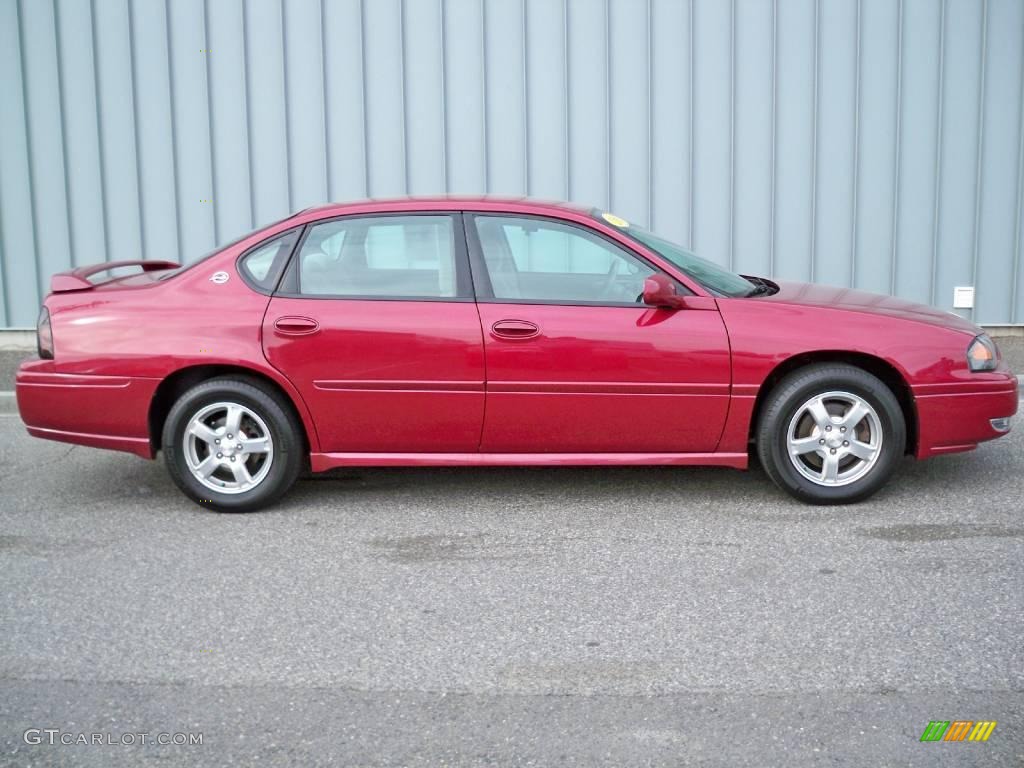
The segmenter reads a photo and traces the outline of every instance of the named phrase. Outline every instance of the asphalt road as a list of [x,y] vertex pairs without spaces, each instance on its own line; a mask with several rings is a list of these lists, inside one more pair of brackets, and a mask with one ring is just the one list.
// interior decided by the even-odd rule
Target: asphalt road
[[[252,515],[217,515],[181,498],[159,462],[28,438],[15,415],[0,420],[0,765],[238,765],[547,765],[558,764],[743,766],[1022,765],[1024,755],[1024,428],[971,454],[905,465],[897,484],[857,507],[816,508],[799,505],[776,491],[762,473],[715,469],[402,469],[350,471],[301,482],[277,509]],[[57,728],[66,733],[203,733],[202,746],[24,745],[28,728]],[[929,720],[998,720],[988,743],[919,743]]]

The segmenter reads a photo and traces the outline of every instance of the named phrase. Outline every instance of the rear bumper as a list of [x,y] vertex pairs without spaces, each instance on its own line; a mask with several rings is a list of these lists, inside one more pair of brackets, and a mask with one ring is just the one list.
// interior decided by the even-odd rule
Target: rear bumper
[[980,443],[1003,436],[1008,431],[999,431],[991,424],[992,420],[1014,416],[1018,410],[1019,391],[1016,377],[1008,373],[1004,378],[974,382],[961,382],[931,385],[915,388],[914,392],[919,424],[919,437],[916,457],[920,458],[971,450]]
[[154,458],[148,430],[148,411],[159,380],[155,379],[58,373],[53,370],[53,362],[40,360],[23,363],[16,376],[16,396],[19,412],[29,434],[46,439],[128,452],[147,458]]

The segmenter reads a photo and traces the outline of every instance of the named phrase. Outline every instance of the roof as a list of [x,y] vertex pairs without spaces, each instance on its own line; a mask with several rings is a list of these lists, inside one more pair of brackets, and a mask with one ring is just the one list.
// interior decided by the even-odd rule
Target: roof
[[525,197],[486,195],[435,195],[433,196],[409,196],[385,198],[374,198],[352,201],[331,203],[310,207],[298,213],[305,214],[329,215],[335,213],[343,213],[349,210],[365,211],[374,209],[387,210],[421,210],[433,208],[444,210],[458,210],[464,208],[480,207],[484,209],[499,210],[505,207],[513,211],[534,210],[538,212],[551,211],[570,211],[578,213],[589,213],[591,206],[561,201],[542,200]]

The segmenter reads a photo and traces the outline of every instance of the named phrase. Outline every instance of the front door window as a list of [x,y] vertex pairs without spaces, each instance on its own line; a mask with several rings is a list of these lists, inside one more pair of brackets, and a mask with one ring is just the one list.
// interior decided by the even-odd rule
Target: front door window
[[473,219],[495,299],[529,303],[533,302],[574,304],[579,303],[614,305],[642,303],[643,281],[655,271],[640,259],[592,232],[573,226],[535,218],[480,215]]

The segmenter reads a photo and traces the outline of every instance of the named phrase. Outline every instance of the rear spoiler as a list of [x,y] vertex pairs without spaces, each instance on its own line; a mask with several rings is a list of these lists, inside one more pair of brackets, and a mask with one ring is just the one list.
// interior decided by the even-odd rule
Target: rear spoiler
[[180,264],[169,261],[147,260],[129,260],[108,262],[81,267],[52,275],[50,288],[53,293],[83,290],[92,288],[95,284],[89,281],[88,276],[124,267],[140,266],[144,272],[158,271],[179,268]]

